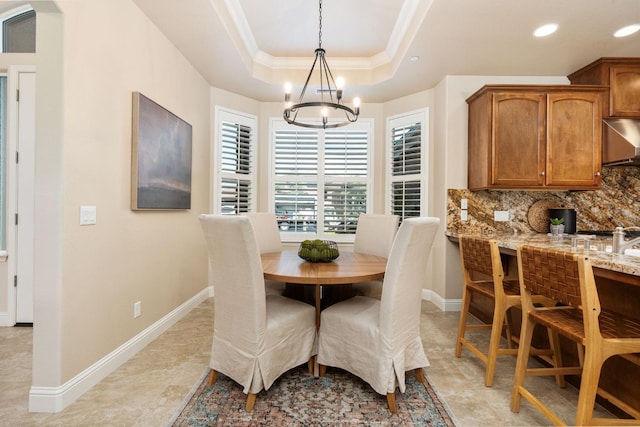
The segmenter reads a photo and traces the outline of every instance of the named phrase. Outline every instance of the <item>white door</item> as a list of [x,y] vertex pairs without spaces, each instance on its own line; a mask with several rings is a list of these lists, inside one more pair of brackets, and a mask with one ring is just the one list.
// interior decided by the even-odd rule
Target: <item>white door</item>
[[16,288],[16,323],[33,323],[34,301],[33,297],[34,234],[34,194],[35,166],[35,85],[36,76],[35,72],[18,72],[17,126],[16,185],[12,187],[16,192],[16,242],[14,262],[16,276],[14,281]]

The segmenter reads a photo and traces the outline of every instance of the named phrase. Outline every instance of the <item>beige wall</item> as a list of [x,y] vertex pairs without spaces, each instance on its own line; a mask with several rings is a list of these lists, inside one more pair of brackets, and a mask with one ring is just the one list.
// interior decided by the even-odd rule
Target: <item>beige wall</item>
[[[72,0],[58,3],[60,13],[39,13],[38,18],[38,105],[36,161],[36,316],[34,322],[34,386],[59,386],[163,317],[207,286],[206,250],[197,219],[198,214],[209,211],[209,166],[210,148],[209,86],[203,79],[130,0],[96,0],[89,2]],[[139,91],[193,125],[192,186],[191,209],[186,211],[135,212],[130,210],[131,154],[131,93]],[[79,226],[79,205],[95,205],[97,209],[97,226]],[[142,317],[133,319],[133,303],[142,302]]]

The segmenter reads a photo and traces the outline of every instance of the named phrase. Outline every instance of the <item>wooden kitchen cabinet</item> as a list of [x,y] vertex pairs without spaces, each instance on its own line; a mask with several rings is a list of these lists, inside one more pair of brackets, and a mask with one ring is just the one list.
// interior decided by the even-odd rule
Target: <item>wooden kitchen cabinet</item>
[[575,190],[598,189],[601,184],[602,109],[601,98],[607,89],[601,86],[535,86],[493,85],[484,87],[466,100],[469,105],[468,163],[468,188],[472,190],[493,189],[524,189]]
[[603,117],[640,117],[640,58],[601,58],[568,76],[571,84],[588,85],[603,85],[609,87],[609,94],[603,98]]

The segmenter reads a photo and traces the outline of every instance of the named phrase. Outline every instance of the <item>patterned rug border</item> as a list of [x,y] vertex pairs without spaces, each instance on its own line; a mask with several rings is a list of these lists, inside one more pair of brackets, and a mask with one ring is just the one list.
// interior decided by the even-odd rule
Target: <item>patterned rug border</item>
[[[458,421],[445,400],[434,385],[429,377],[425,373],[424,377],[429,386],[421,388],[428,395],[440,415],[444,424],[432,424],[434,425],[459,426]],[[200,397],[207,386],[205,383],[209,374],[210,370],[207,368],[187,394],[179,406],[166,426],[174,426],[180,419],[180,417],[194,399]],[[397,419],[393,419],[367,422],[367,425],[385,426],[386,425],[404,425]],[[341,373],[338,375],[346,375],[354,377],[359,382],[366,384],[360,379],[345,371],[334,368],[328,368],[331,370],[335,369]],[[319,421],[316,425],[331,425],[338,424],[345,425],[345,423],[335,422],[325,422]],[[396,400],[399,405],[403,400],[403,394],[396,391]],[[218,381],[222,379],[231,382],[235,385],[232,381],[222,374],[219,374]],[[256,420],[242,425],[263,425]],[[408,373],[407,383],[408,391],[410,383],[409,377],[413,378],[413,373]],[[381,397],[384,407],[386,410],[386,398]],[[432,425],[430,424],[419,424],[414,421],[413,425]],[[305,369],[302,366],[292,369]],[[346,422],[346,424],[352,425],[355,422]],[[259,399],[265,396],[257,395]],[[216,425],[217,423],[212,424],[208,423],[206,425]],[[244,407],[244,400],[241,407]],[[370,388],[367,384],[365,388]],[[419,384],[416,380],[412,381]]]
[[194,396],[196,392],[208,376],[210,372],[210,368],[206,368],[201,375],[199,380],[193,385],[187,394],[183,399],[179,406],[165,426],[170,427],[175,423],[186,407],[187,405]]

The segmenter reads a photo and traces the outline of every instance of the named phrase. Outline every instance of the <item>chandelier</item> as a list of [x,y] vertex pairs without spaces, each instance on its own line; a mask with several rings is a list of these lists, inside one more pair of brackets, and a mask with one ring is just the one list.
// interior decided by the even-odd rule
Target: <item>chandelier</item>
[[[285,107],[283,116],[287,123],[303,127],[323,129],[341,127],[357,121],[359,113],[360,98],[353,98],[353,109],[345,105],[342,100],[344,80],[338,77],[335,81],[325,58],[325,51],[322,47],[322,0],[319,0],[319,45],[315,52],[315,59],[304,85],[297,103],[293,104],[291,100],[291,91],[292,87],[290,83],[285,83]],[[320,96],[320,100],[304,102],[304,97],[316,66],[318,70],[320,86],[317,91]],[[344,114],[343,121],[329,123],[328,117],[331,110],[335,110]],[[309,112],[314,109],[318,111],[322,119],[322,124],[311,118],[312,114],[308,115],[303,113],[299,118],[298,114],[303,110]]]

